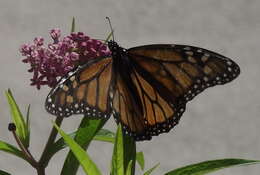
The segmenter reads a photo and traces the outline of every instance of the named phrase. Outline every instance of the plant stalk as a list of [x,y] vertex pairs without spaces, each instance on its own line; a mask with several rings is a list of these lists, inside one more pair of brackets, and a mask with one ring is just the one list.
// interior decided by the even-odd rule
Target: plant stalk
[[[58,131],[57,131],[55,127],[53,126],[52,130],[49,137],[46,145],[40,159],[38,163],[40,167],[41,170],[41,168],[45,169],[47,167],[48,163],[47,161],[46,163],[46,158],[49,156],[47,156],[49,149],[53,144],[54,143],[57,136]],[[56,118],[55,122],[59,128],[63,120],[63,117],[59,117],[61,116],[57,117]],[[37,175],[41,175],[43,174],[39,174]],[[38,170],[37,171],[38,173]]]
[[15,139],[18,145],[25,156],[27,160],[32,166],[36,168],[38,165],[37,161],[36,161],[30,152],[23,144],[17,135],[14,129],[12,132]]
[[38,167],[36,168],[37,172],[37,175],[45,175],[45,168],[43,167]]

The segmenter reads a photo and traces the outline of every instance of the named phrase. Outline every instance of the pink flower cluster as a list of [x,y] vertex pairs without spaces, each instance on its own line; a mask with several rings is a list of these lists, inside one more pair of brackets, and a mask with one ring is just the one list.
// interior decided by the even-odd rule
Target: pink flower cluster
[[105,56],[112,55],[108,48],[105,44],[98,40],[92,39],[81,32],[76,33],[72,33],[68,36],[61,38],[61,31],[58,29],[54,29],[49,32],[53,40],[53,43],[50,43],[46,46],[44,46],[44,39],[41,37],[36,37],[33,42],[33,44],[23,44],[20,49],[21,55],[27,58],[21,60],[25,63],[29,63],[31,67],[28,71],[33,73],[33,77],[31,80],[31,85],[36,85],[38,90],[43,85],[47,85],[50,87],[54,87],[57,83],[59,78],[63,76],[76,67],[80,64],[86,63],[90,59],[95,58],[101,56]]

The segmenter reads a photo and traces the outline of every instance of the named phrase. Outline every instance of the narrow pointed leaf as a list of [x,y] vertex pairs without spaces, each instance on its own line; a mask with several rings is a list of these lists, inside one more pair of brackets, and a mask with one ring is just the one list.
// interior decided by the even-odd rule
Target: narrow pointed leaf
[[6,172],[2,170],[0,170],[0,175],[11,175],[11,174]]
[[26,159],[23,153],[16,147],[3,141],[0,141],[0,151],[4,151],[3,152],[9,153],[25,160],[26,160]]
[[123,134],[121,125],[118,125],[118,127],[117,131],[114,145],[114,149],[112,159],[111,174],[114,175],[119,175],[124,174],[126,173],[126,169],[129,165],[130,162],[132,162],[131,165],[131,171],[132,175],[134,175],[135,171],[136,153],[136,146],[135,142],[132,137],[128,136]]
[[29,146],[30,142],[30,103],[27,108],[26,119],[26,124],[25,122],[26,126],[27,133],[26,137],[26,141],[28,144]]
[[[112,132],[106,129],[100,129],[96,135],[94,136],[93,140],[102,141],[111,143],[115,143],[114,142],[115,133]],[[47,152],[48,157],[46,159],[48,163],[49,161],[53,156],[55,154],[59,151],[67,147],[67,145],[63,138],[62,137],[56,141],[49,150],[48,154]],[[74,132],[67,135],[71,136],[70,137],[74,139],[77,134],[77,131]]]
[[71,33],[75,32],[75,17],[73,17],[71,27]]
[[[110,143],[114,143],[115,139],[115,133],[106,129],[100,129],[97,134],[93,137],[93,140],[97,141],[101,141]],[[48,154],[47,152],[48,157],[46,159],[48,163],[50,160],[53,156],[55,154],[59,151],[67,147],[67,145],[63,138],[62,137],[56,141],[49,150]],[[141,167],[145,165],[142,164],[144,164],[143,155],[139,155],[144,153],[140,152],[135,155],[139,157],[138,160]],[[71,136],[70,137],[74,139],[76,135],[77,131],[74,132],[67,135]]]
[[[88,117],[84,117],[81,122],[74,139],[82,148],[86,150],[96,134],[99,130],[103,127],[107,120],[105,119],[89,119]],[[79,167],[79,163],[78,161],[72,152],[70,151],[67,156],[62,169],[61,175],[76,175],[77,171]]]
[[117,131],[114,145],[114,149],[112,159],[112,164],[111,175],[123,175],[125,173],[124,160],[124,150],[123,135],[121,126],[119,123]]
[[9,90],[5,92],[10,108],[12,119],[16,126],[16,132],[18,136],[24,145],[24,146],[28,148],[29,147],[28,136],[28,132],[26,126],[26,122],[25,124],[24,118],[12,94],[10,89],[7,89]]
[[254,160],[236,159],[220,159],[218,160],[212,160],[199,163],[190,165],[176,169],[165,174],[166,175],[202,175],[210,173],[224,168],[240,165],[246,165],[260,163],[260,161],[258,160]]
[[143,152],[137,152],[136,157],[136,159],[138,163],[140,166],[141,170],[144,170],[145,166],[145,163],[144,156]]
[[132,175],[136,174],[135,173],[136,156],[136,144],[133,138],[127,135],[124,135],[123,133],[124,152],[124,167],[128,167],[128,166],[130,162],[131,161],[132,161],[131,168]]
[[90,175],[101,175],[101,173],[99,169],[98,169],[96,165],[91,159],[85,150],[81,148],[81,146],[77,144],[74,140],[63,131],[53,122],[53,124],[58,131],[60,135],[64,138],[65,141],[69,146],[71,150],[77,159],[80,163],[85,173]]
[[[112,132],[106,129],[100,129],[96,135],[94,136],[93,140],[102,141],[111,143],[115,143],[114,142],[115,133]],[[51,151],[50,149],[50,153],[53,152],[55,153],[62,149],[67,147],[66,143],[63,138],[61,138],[57,140],[53,145]],[[74,139],[77,134],[77,131],[74,132],[67,135],[71,136],[70,137]]]
[[157,164],[153,167],[145,172],[144,175],[150,175],[160,164],[159,163]]
[[131,160],[128,165],[127,167],[126,174],[127,175],[132,175],[133,174],[132,169],[132,165],[133,161]]
[[27,108],[26,119],[26,125],[30,125],[30,117],[29,119],[30,113],[30,103]]

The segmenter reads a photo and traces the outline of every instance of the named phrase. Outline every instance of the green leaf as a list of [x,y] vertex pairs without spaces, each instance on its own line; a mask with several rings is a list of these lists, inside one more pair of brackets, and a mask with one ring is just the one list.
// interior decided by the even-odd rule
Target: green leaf
[[129,165],[130,162],[132,162],[131,167],[131,171],[132,175],[133,175],[135,171],[136,151],[136,146],[135,142],[132,137],[128,136],[123,134],[121,125],[118,125],[118,127],[117,131],[114,145],[114,149],[112,159],[111,175],[120,175],[126,173],[126,169]]
[[124,150],[123,135],[121,126],[119,123],[117,131],[114,145],[114,149],[112,159],[112,166],[111,175],[123,175],[125,173],[124,164]]
[[233,166],[242,165],[255,164],[260,162],[259,160],[254,160],[236,159],[220,159],[218,160],[212,160],[199,163],[190,165],[176,169],[165,174],[166,175],[202,175],[210,173],[221,169]]
[[[107,119],[89,119],[88,117],[84,117],[82,120],[74,139],[82,148],[86,150],[88,147],[93,138],[96,134],[103,126],[106,123]],[[79,163],[77,159],[75,158],[74,154],[70,151],[67,156],[62,169],[61,175],[76,175],[76,173],[79,167]]]
[[2,170],[0,170],[0,175],[11,175],[11,174],[6,172]]
[[135,173],[136,156],[136,144],[133,138],[127,135],[125,135],[123,134],[124,150],[124,167],[128,167],[128,166],[131,160],[133,162],[132,165],[132,175],[136,174]]
[[3,152],[9,153],[25,160],[26,160],[26,159],[23,153],[16,147],[3,141],[0,141],[0,151],[4,151]]
[[75,17],[73,17],[71,27],[71,33],[75,32]]
[[115,139],[115,133],[106,129],[103,129],[99,130],[97,134],[94,136],[93,140],[107,142],[114,143]]
[[28,140],[29,135],[26,124],[24,120],[24,118],[14,98],[10,89],[8,89],[5,93],[10,107],[12,119],[16,126],[16,133],[21,141],[27,149],[29,146],[29,138]]
[[140,166],[141,170],[144,170],[145,166],[145,163],[144,156],[143,152],[137,152],[136,157],[136,159],[138,163]]
[[79,145],[70,137],[62,130],[53,122],[53,124],[58,131],[59,133],[64,139],[69,146],[71,150],[76,157],[77,159],[80,163],[83,168],[83,169],[86,174],[97,175],[101,175],[101,173],[99,169],[97,168],[96,164],[92,161],[87,153],[84,149],[82,149],[80,145]]
[[29,129],[30,123],[30,103],[27,108],[26,119],[26,124],[28,127]]
[[160,164],[159,163],[157,164],[150,169],[145,172],[144,175],[150,175]]
[[26,144],[27,142],[29,146],[30,142],[30,103],[27,108],[26,119],[26,124],[25,122],[26,126],[27,134],[26,140]]
[[[111,143],[115,143],[114,142],[115,133],[112,132],[106,129],[100,129],[96,135],[94,136],[93,140],[102,141]],[[51,147],[48,151],[46,159],[46,160],[48,163],[53,156],[55,154],[59,151],[67,147],[67,145],[63,138],[62,137],[56,141]],[[74,139],[77,134],[77,131],[74,132],[67,135],[71,136],[70,137]]]
[[127,175],[132,175],[133,174],[132,169],[132,165],[133,161],[131,159],[127,167],[126,174]]

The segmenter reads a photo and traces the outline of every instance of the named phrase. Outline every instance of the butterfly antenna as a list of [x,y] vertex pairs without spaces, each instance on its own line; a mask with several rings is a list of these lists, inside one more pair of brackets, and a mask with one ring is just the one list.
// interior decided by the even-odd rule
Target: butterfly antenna
[[108,19],[109,25],[111,30],[112,36],[113,41],[115,41],[114,36],[114,31],[112,27],[111,22],[109,17],[106,17],[107,21]]

